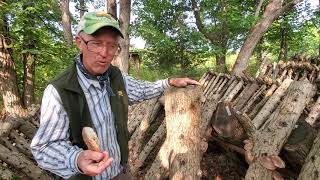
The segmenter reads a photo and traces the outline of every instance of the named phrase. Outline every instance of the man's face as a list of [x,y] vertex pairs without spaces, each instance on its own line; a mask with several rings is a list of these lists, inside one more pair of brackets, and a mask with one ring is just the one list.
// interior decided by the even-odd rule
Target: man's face
[[117,33],[109,29],[104,29],[104,28],[99,30],[95,35],[89,35],[84,33],[80,33],[76,38],[76,42],[83,56],[83,63],[86,69],[93,75],[101,75],[107,70],[116,54],[119,46],[118,41],[118,37],[119,37]]

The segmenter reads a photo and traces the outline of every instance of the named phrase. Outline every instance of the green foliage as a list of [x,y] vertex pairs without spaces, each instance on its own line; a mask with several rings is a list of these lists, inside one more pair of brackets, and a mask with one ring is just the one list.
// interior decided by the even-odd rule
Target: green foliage
[[317,56],[319,52],[318,49],[320,42],[319,30],[320,26],[320,16],[317,16],[318,11],[311,8],[309,3],[306,2],[301,4],[292,10],[288,12],[283,16],[273,23],[271,27],[264,36],[264,40],[263,49],[270,54],[270,57],[275,61],[277,61],[280,49],[281,35],[281,28],[286,28],[287,32],[288,44],[288,58],[296,54],[303,54]]
[[2,16],[5,16],[8,22],[11,41],[12,41],[13,54],[12,55],[16,65],[16,69],[18,77],[18,85],[20,92],[22,92],[24,69],[22,58],[23,54],[30,53],[35,56],[36,69],[35,70],[35,91],[36,99],[39,103],[44,88],[49,80],[54,78],[61,71],[71,64],[72,60],[76,53],[76,48],[67,48],[63,37],[63,33],[61,29],[60,22],[61,16],[57,0],[42,0],[31,2],[27,0],[8,0],[3,7]]

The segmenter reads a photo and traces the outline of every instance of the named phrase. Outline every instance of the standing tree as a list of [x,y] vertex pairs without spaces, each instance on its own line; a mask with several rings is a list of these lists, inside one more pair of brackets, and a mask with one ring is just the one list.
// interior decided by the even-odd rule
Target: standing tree
[[216,64],[220,67],[222,71],[227,71],[226,62],[226,56],[227,52],[230,47],[232,42],[236,40],[241,34],[245,33],[248,29],[248,24],[253,21],[253,16],[250,15],[254,13],[250,9],[251,4],[248,2],[231,1],[221,0],[207,1],[191,0],[191,4],[193,13],[195,18],[195,23],[199,31],[203,34],[205,38],[209,40],[215,50],[214,55],[216,59]]
[[303,0],[292,0],[284,4],[282,0],[269,0],[269,2],[267,6],[266,7],[261,20],[258,21],[252,28],[238,55],[237,59],[233,67],[232,73],[235,74],[241,75],[245,69],[255,47],[263,35],[277,18],[285,12],[289,10],[298,3],[302,1]]
[[79,0],[79,7],[80,13],[80,17],[81,19],[84,14],[86,10],[85,0]]
[[60,0],[59,6],[60,6],[61,15],[61,19],[64,35],[64,37],[68,47],[71,47],[73,43],[73,37],[71,27],[71,15],[69,10],[69,6],[70,0]]
[[282,18],[282,22],[280,24],[280,39],[281,43],[280,44],[280,49],[278,59],[278,61],[283,60],[287,60],[288,50],[288,21],[285,14],[284,14]]
[[17,83],[16,73],[15,68],[15,62],[13,61],[12,54],[11,38],[9,34],[9,29],[7,21],[7,16],[6,18],[5,14],[3,10],[0,14],[0,75],[1,73],[0,80],[0,91],[3,99],[5,111],[7,116],[21,118],[25,116],[26,112],[22,104],[18,90]]
[[[119,22],[121,31],[125,38],[120,40],[120,48],[121,50],[117,57],[114,59],[113,64],[118,67],[120,68],[120,70],[127,73],[129,69],[129,45],[130,47],[129,30],[130,19],[131,9],[131,0],[120,0],[120,5]],[[115,17],[117,17],[117,1],[115,0],[107,0],[106,5],[107,3],[107,11]]]
[[117,4],[116,0],[107,0],[107,12],[111,14],[115,17],[117,17]]

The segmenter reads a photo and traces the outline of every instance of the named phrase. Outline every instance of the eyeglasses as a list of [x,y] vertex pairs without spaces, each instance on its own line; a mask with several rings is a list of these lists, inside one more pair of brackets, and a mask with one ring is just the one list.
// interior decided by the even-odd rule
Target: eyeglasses
[[106,48],[107,48],[107,51],[113,54],[113,53],[117,54],[116,53],[120,52],[121,49],[118,43],[104,43],[100,41],[92,40],[87,41],[85,40],[80,36],[79,36],[82,41],[86,44],[88,51],[94,52],[95,53],[99,53],[105,50],[103,49]]

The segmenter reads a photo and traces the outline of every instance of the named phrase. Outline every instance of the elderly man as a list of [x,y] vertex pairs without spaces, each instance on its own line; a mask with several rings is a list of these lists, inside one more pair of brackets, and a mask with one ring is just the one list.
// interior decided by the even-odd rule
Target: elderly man
[[[152,83],[137,80],[122,72],[116,67],[112,66],[111,63],[114,58],[119,52],[119,38],[124,38],[119,28],[118,21],[106,13],[97,13],[91,12],[84,15],[79,24],[78,31],[75,41],[80,51],[80,55],[75,59],[75,63],[58,78],[51,82],[45,89],[42,101],[41,109],[40,126],[31,144],[32,152],[39,166],[65,179],[75,179],[79,180],[84,179],[132,179],[126,169],[126,165],[128,157],[128,141],[129,139],[127,127],[128,111],[128,104],[160,96],[166,88],[170,86],[183,87],[189,84],[199,84],[198,82],[187,78],[180,78],[161,80]],[[103,152],[97,152],[89,150],[88,151],[81,134],[82,128],[87,126],[92,127],[97,133]]]

